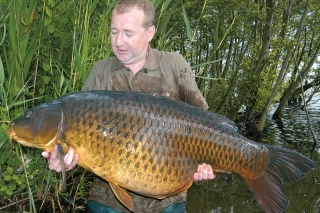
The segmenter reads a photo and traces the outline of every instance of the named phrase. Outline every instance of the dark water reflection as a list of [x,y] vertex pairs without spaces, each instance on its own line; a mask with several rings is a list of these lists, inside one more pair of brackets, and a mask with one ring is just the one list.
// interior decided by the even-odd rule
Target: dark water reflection
[[[204,182],[198,184],[194,184],[188,191],[187,209],[188,213],[224,213],[264,212],[258,205],[243,179],[236,175],[224,175],[217,177],[214,181]],[[256,125],[239,126],[239,130],[242,134],[255,141],[283,147],[300,152],[309,157],[310,157],[310,151],[313,145],[313,139],[309,127],[306,114],[303,110],[300,110],[300,106],[297,106],[285,109],[283,117],[277,121],[269,119],[264,132],[260,135],[254,131]],[[285,184],[288,201],[287,213],[315,213],[320,212],[320,167],[309,174],[299,182],[291,182]],[[320,143],[320,103],[314,102],[308,106],[308,110],[314,132],[319,142],[316,151],[312,157],[319,167]]]

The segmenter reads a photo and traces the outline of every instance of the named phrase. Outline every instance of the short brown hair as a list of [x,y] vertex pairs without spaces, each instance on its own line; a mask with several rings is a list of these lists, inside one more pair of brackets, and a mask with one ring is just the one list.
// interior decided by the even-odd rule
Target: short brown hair
[[155,13],[154,7],[151,1],[149,0],[120,0],[116,3],[115,7],[113,11],[116,11],[117,14],[121,14],[132,11],[134,7],[138,7],[137,8],[142,10],[144,14],[144,20],[143,27],[147,29],[153,25],[154,25]]

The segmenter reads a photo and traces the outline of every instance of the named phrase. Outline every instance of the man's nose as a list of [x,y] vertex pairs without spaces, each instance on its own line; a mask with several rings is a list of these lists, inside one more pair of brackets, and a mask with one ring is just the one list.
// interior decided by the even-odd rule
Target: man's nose
[[123,35],[120,33],[119,33],[116,38],[116,46],[120,46],[123,45],[124,41],[123,43],[124,39],[123,41]]

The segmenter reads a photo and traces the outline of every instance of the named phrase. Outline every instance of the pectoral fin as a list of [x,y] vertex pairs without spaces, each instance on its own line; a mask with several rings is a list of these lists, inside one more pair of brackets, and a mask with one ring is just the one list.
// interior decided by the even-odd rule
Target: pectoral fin
[[109,182],[109,184],[114,193],[118,200],[122,203],[129,209],[132,211],[134,211],[134,207],[133,202],[131,197],[126,190],[122,188],[115,183],[111,182]]
[[59,162],[61,167],[62,175],[62,187],[65,191],[66,187],[66,172],[64,160],[64,153],[62,145],[60,143],[58,144],[57,145],[57,151]]

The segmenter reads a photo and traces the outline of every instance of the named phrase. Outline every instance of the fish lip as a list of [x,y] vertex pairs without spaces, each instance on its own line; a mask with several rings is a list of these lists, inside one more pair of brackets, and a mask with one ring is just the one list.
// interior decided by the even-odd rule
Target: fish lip
[[9,126],[6,131],[6,132],[9,136],[11,131],[12,132],[13,123],[11,122],[9,125]]
[[11,134],[10,132],[9,139],[11,145],[12,143],[13,140],[18,141],[19,140],[17,135],[13,132]]
[[12,122],[9,127],[6,131],[6,132],[9,136],[10,145],[11,143],[12,145],[12,139],[15,139],[16,135],[17,136],[13,130],[13,127]]
[[10,125],[10,126],[6,131],[9,136],[9,140],[11,145],[13,140],[14,140],[19,143],[22,142],[24,142],[24,140],[18,137],[16,134],[13,129],[13,125]]

